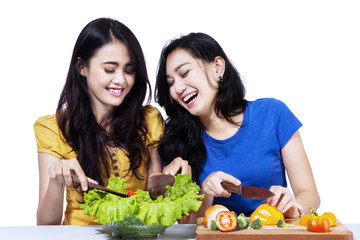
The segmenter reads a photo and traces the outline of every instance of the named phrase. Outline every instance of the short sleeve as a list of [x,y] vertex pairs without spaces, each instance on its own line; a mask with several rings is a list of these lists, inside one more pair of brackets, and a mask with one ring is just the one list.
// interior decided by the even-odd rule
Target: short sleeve
[[51,115],[49,116],[45,116],[41,117],[35,122],[33,127],[34,129],[37,146],[37,151],[39,152],[48,153],[57,157],[61,159],[68,159],[69,155],[72,151],[71,147],[62,139],[61,135],[60,130],[57,124],[55,115]]
[[164,121],[160,112],[158,109],[150,105],[148,105],[144,107],[144,111],[146,123],[147,123],[148,131],[146,138],[146,143],[148,149],[152,148],[157,147],[158,144],[163,135],[164,131]]
[[274,101],[275,105],[276,103],[275,110],[276,108],[278,118],[277,119],[276,131],[278,139],[281,149],[285,146],[290,139],[295,133],[297,131],[298,131],[302,124],[286,105],[286,104],[281,101],[277,100]]

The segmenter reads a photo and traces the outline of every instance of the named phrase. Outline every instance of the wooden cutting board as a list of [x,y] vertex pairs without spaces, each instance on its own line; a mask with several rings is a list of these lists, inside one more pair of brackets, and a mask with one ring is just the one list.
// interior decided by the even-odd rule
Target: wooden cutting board
[[328,239],[335,240],[353,240],[353,233],[344,226],[341,222],[337,221],[337,226],[331,227],[330,232],[326,233],[316,233],[307,231],[306,227],[299,225],[298,222],[300,220],[290,220],[285,222],[290,223],[294,223],[294,227],[284,228],[279,228],[275,225],[269,226],[264,226],[259,229],[247,229],[235,231],[227,232],[213,231],[206,228],[204,224],[202,224],[202,218],[198,218],[196,227],[195,238],[198,240],[208,240],[219,239],[224,240],[231,239],[254,240],[252,239],[271,240],[303,240],[307,239],[322,240]]

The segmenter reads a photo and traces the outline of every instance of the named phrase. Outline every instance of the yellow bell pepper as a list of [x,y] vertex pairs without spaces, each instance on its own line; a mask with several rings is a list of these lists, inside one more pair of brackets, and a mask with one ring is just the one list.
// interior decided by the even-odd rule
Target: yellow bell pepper
[[254,219],[259,217],[263,225],[276,225],[279,220],[284,220],[284,216],[282,212],[280,211],[275,207],[268,204],[260,204],[257,209],[251,214],[250,218],[250,222]]

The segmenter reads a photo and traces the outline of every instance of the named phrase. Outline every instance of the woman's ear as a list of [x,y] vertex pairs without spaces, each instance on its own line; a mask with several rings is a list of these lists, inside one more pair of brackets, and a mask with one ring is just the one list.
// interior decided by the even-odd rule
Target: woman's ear
[[80,58],[77,58],[76,64],[76,68],[80,75],[84,76],[82,77],[87,77],[88,73],[88,69],[85,62],[79,57]]
[[225,71],[225,67],[226,63],[224,59],[222,57],[218,56],[216,58],[215,56],[214,62],[217,76],[219,77],[223,77]]

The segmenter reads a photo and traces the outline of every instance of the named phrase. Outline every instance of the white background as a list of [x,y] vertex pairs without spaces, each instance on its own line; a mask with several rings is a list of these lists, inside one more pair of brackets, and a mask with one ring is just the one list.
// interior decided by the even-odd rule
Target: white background
[[38,196],[38,173],[36,145],[32,125],[39,116],[54,114],[65,79],[73,47],[79,32],[90,21],[99,17],[111,17],[123,22],[136,34],[143,48],[153,89],[159,54],[165,42],[181,34],[196,31],[208,33],[220,43],[243,77],[247,90],[247,99],[251,100],[262,97],[274,97],[284,101],[304,125],[300,131],[313,171],[322,201],[319,212],[332,211],[342,223],[359,223],[359,180],[360,140],[359,88],[360,72],[360,8],[355,1],[280,0],[224,1],[203,0],[159,1],[105,1],[78,0],[74,1],[13,1],[0,2],[0,115],[0,150],[1,154],[0,181],[0,226],[17,225],[35,225]]

